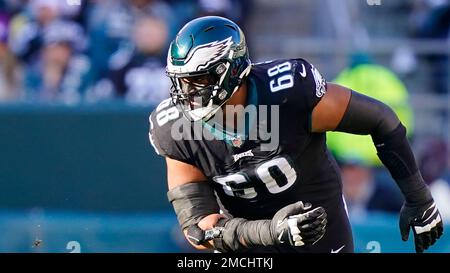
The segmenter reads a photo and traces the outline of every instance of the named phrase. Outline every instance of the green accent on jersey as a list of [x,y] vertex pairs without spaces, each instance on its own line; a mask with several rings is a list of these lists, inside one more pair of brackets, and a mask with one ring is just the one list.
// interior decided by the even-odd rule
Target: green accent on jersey
[[[202,122],[205,128],[217,138],[222,139],[229,145],[234,146],[232,141],[238,138],[241,139],[242,143],[249,138],[250,130],[250,126],[255,124],[256,117],[250,116],[251,120],[249,118],[245,118],[245,127],[244,125],[245,132],[241,133],[240,132],[234,133],[236,132],[231,132],[225,129],[219,124],[211,120],[212,125],[204,121]],[[258,96],[255,84],[253,78],[248,78],[246,105],[253,105],[258,106]]]

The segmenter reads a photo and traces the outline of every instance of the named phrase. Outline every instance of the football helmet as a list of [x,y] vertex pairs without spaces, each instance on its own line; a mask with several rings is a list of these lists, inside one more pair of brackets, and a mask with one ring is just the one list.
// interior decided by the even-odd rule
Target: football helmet
[[170,45],[168,54],[166,71],[172,82],[170,93],[173,102],[184,114],[190,121],[207,120],[212,117],[223,104],[236,92],[251,69],[251,64],[245,39],[244,34],[237,24],[225,18],[216,16],[208,16],[195,19],[187,23],[179,32]]

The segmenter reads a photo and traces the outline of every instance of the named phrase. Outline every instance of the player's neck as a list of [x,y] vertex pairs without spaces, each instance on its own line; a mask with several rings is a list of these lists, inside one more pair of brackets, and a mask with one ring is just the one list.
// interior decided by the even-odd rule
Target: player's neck
[[247,94],[247,82],[244,82],[239,88],[231,97],[224,106],[229,105],[235,106],[240,105],[241,105],[245,107],[246,106]]
[[[242,109],[246,106],[247,96],[247,82],[245,81],[239,88],[231,97],[227,102],[222,109],[223,109],[224,115],[225,113],[224,118],[226,117],[226,110],[227,106],[234,106],[243,105]],[[233,124],[228,124],[226,123],[230,121],[228,120],[224,120],[225,127],[232,128],[237,128],[238,124],[240,124],[239,116],[240,117],[242,117],[241,113],[236,113],[235,111]]]

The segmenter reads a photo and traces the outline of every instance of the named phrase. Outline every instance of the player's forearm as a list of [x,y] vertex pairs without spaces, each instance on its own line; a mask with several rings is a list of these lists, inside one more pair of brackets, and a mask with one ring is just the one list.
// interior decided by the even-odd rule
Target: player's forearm
[[429,202],[432,198],[430,193],[419,171],[411,148],[406,135],[406,129],[401,123],[394,111],[386,105],[376,100],[352,91],[352,95],[346,112],[336,130],[337,131],[366,135],[371,135],[377,150],[380,159],[396,181],[405,198],[408,203],[417,204]]
[[[209,249],[213,248],[218,250],[221,252],[233,252],[256,246],[264,246],[273,245],[276,243],[271,229],[271,220],[255,220],[251,221],[243,218],[221,218],[212,226],[208,228],[205,227],[203,220],[197,225],[192,225],[186,229],[185,236],[196,249]],[[208,218],[206,216],[204,220]]]
[[213,229],[207,230],[200,229],[198,225],[193,225],[189,227],[187,233],[190,240],[199,244],[203,244],[207,241],[212,238],[214,243],[214,248],[222,252],[234,252],[253,247],[260,246],[272,246],[280,244],[289,244],[292,246],[302,246],[306,244],[313,244],[322,238],[325,232],[325,228],[327,223],[325,210],[322,207],[312,208],[311,204],[304,204],[300,201],[284,207],[277,212],[271,220],[248,220],[241,218],[223,218],[219,220]]
[[[218,215],[219,207],[215,198],[213,190],[208,183],[188,183],[171,189],[168,193],[168,197],[174,208],[181,227],[185,233],[186,237],[197,249],[210,248],[214,247],[219,250],[224,251],[235,251],[252,246],[265,246],[274,244],[274,237],[271,230],[271,220],[248,221],[242,218],[233,218],[220,221],[218,218],[209,223],[204,223],[211,217]],[[214,240],[214,243],[208,242],[210,238],[205,240],[205,230],[213,228],[211,227],[216,225],[216,230],[220,230],[220,240]]]
[[234,252],[251,247],[260,246],[276,245],[271,226],[271,220],[255,220],[251,221],[241,218],[234,218],[232,219],[222,219],[219,223],[218,227],[222,227],[222,235],[213,240],[215,248],[223,252]]
[[380,159],[389,171],[399,187],[408,203],[414,205],[422,205],[432,201],[432,197],[430,192],[422,177],[417,165],[410,145],[406,136],[406,129],[401,123],[397,128],[388,135],[373,139]]

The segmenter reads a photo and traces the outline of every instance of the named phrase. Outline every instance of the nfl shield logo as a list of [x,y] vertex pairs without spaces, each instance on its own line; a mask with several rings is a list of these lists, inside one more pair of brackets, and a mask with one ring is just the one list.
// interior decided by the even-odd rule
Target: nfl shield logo
[[233,139],[232,142],[233,146],[239,148],[242,144],[242,139],[239,137],[237,137]]

